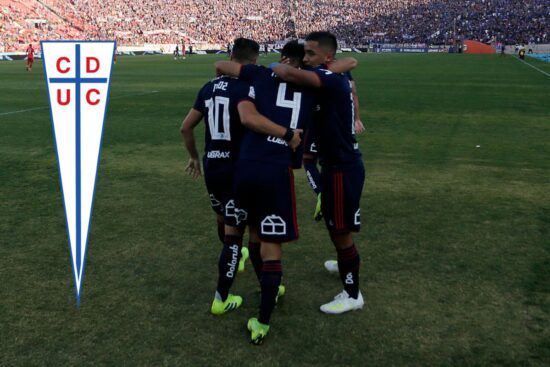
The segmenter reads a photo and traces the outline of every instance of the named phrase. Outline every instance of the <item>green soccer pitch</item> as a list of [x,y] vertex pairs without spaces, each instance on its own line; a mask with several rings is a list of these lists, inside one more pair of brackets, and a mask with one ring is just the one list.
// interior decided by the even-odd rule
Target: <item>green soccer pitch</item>
[[[27,74],[23,61],[0,62],[0,366],[68,365],[291,366],[383,366],[550,365],[550,77],[507,56],[361,54],[355,74],[366,132],[358,136],[368,174],[362,198],[363,230],[355,237],[362,260],[361,286],[366,302],[364,310],[338,316],[323,315],[318,308],[342,290],[338,277],[325,272],[322,262],[336,256],[323,224],[312,221],[315,198],[301,170],[295,173],[301,239],[284,247],[284,282],[288,293],[273,314],[271,331],[262,347],[249,345],[246,319],[257,315],[260,291],[250,262],[231,290],[245,298],[242,308],[218,318],[209,313],[217,278],[217,258],[221,249],[203,180],[194,181],[183,173],[188,157],[180,141],[179,128],[200,87],[213,75],[213,62],[225,56],[193,56],[176,61],[170,56],[120,57],[114,68],[87,253],[81,304],[77,309],[55,150],[41,61]],[[535,66],[550,74],[550,64],[529,60]],[[264,65],[276,60],[273,55],[259,58]],[[202,149],[203,125],[196,135]]]

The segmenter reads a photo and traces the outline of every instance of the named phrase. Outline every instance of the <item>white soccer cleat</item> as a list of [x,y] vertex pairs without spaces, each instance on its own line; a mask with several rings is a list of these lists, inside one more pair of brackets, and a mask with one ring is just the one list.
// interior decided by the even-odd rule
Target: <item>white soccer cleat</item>
[[364,304],[364,301],[361,292],[358,293],[357,299],[350,297],[348,293],[344,290],[334,298],[334,300],[328,303],[321,306],[320,309],[323,312],[329,314],[339,314],[350,311],[362,309]]
[[338,273],[339,271],[338,262],[335,260],[327,260],[326,262],[325,260],[324,266],[327,271],[331,273]]

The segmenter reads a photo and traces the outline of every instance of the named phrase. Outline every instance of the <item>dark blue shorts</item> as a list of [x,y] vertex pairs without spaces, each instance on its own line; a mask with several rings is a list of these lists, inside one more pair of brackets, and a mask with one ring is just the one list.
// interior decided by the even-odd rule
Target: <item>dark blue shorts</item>
[[321,173],[321,179],[323,190],[321,196],[321,206],[326,226],[330,232],[335,233],[358,232],[360,229],[360,203],[365,177],[365,172],[363,162],[359,160],[357,163],[345,168],[329,168],[323,167]]
[[292,169],[287,166],[247,160],[238,161],[234,182],[235,202],[237,210],[247,220],[247,224],[257,228],[259,237],[262,241],[280,243],[292,241],[298,238],[298,229],[296,213],[296,203],[294,187],[294,177]]
[[312,155],[317,156],[317,148],[315,142],[313,138],[314,135],[313,130],[313,126],[310,126],[306,131],[304,135],[303,146],[304,144],[304,154],[308,154]]
[[233,191],[234,168],[232,166],[231,169],[217,170],[209,170],[205,169],[204,177],[210,201],[211,206],[215,213],[224,217],[224,223],[233,226],[238,226],[237,219],[234,208],[235,204],[235,197]]

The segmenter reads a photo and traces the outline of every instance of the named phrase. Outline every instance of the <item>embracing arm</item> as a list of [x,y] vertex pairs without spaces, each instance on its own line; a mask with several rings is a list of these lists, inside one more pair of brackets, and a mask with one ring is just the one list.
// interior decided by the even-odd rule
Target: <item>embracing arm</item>
[[218,61],[213,65],[215,65],[216,75],[225,75],[233,77],[239,77],[242,65],[238,63],[231,61]]
[[299,129],[290,130],[273,122],[258,112],[254,104],[249,101],[243,101],[237,105],[242,124],[251,130],[261,134],[272,136],[285,139],[293,151],[296,149],[301,142],[300,134],[303,130]]
[[276,64],[272,69],[278,77],[282,79],[287,82],[292,83],[299,85],[312,87],[319,88],[321,87],[321,81],[319,77],[315,72],[298,69],[288,65],[284,64]]

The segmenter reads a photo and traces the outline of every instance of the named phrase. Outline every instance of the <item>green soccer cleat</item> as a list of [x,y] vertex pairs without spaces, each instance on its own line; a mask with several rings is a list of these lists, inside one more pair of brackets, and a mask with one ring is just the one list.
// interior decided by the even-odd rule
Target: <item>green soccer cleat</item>
[[260,323],[257,318],[252,318],[248,320],[247,327],[251,334],[251,343],[255,345],[261,345],[268,332],[271,326]]
[[278,290],[278,292],[276,298],[276,303],[278,303],[279,297],[283,297],[285,295],[286,291],[286,289],[284,285],[279,285]]
[[246,261],[249,257],[249,251],[247,247],[242,247],[241,250],[241,258],[239,262],[238,268],[238,272],[244,272],[245,268],[245,265]]
[[323,218],[323,214],[321,210],[321,194],[320,192],[317,196],[317,201],[313,217],[315,221],[319,221]]
[[235,295],[229,294],[226,300],[222,301],[218,293],[216,291],[216,295],[212,304],[211,309],[211,313],[215,315],[222,315],[230,311],[239,308],[242,303],[242,297]]

